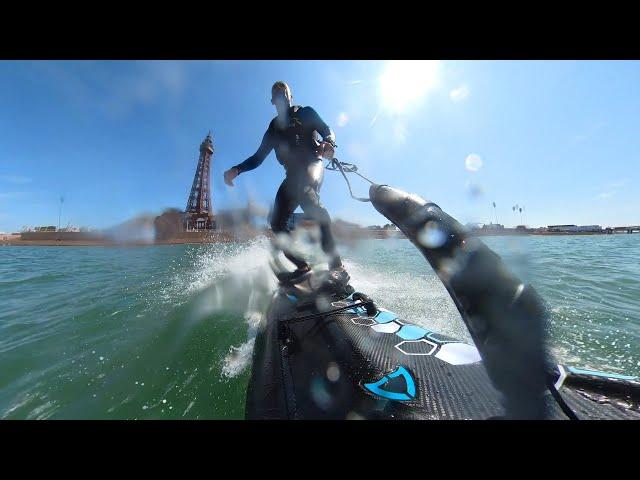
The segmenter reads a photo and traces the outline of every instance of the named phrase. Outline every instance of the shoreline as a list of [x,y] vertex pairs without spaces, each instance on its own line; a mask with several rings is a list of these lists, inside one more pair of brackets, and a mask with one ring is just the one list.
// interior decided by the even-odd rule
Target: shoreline
[[473,232],[474,236],[542,236],[581,236],[604,235],[617,235],[626,234],[626,232],[609,233],[603,232],[527,232],[519,233],[512,232],[490,233],[484,233]]
[[[204,234],[200,237],[182,238],[176,238],[152,241],[119,241],[100,239],[93,240],[85,239],[80,240],[58,239],[37,239],[23,240],[18,237],[0,239],[0,246],[32,246],[77,247],[81,246],[94,247],[130,247],[149,246],[202,244],[223,243],[244,243],[259,236],[271,237],[270,232],[263,232],[259,234],[244,236],[235,236],[231,234],[213,236]],[[610,234],[595,232],[539,232],[507,233],[503,232],[497,233],[480,233],[474,232],[471,236],[480,237],[548,236],[596,236],[603,235],[608,236],[629,235],[623,232]],[[408,239],[397,231],[392,235],[358,235],[357,240],[368,239],[380,240],[393,239]]]

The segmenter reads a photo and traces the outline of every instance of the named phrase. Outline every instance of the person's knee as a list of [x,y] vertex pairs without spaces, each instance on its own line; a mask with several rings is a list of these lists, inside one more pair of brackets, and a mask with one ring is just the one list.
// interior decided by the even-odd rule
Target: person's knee
[[314,214],[310,215],[309,216],[321,226],[319,227],[328,227],[331,223],[331,219],[327,211],[325,210],[317,210],[312,213]]
[[287,231],[286,222],[279,221],[275,220],[271,220],[271,228],[274,233],[278,233],[285,232]]
[[327,226],[327,229],[331,223],[331,218],[326,208],[322,207],[318,207],[318,221],[321,225],[326,226]]
[[286,219],[282,219],[282,215],[278,215],[276,214],[271,217],[270,221],[270,225],[273,232],[285,232],[287,229],[287,224]]
[[326,208],[325,208],[320,204],[316,202],[308,202],[302,207],[306,215],[307,215],[312,219],[322,225],[329,224],[331,220],[330,216]]

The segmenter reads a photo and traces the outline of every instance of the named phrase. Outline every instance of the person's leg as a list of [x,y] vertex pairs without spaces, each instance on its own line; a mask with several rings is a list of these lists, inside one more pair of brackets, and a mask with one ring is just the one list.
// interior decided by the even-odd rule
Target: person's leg
[[299,185],[298,200],[303,211],[311,218],[319,224],[321,237],[321,245],[323,250],[329,257],[329,267],[333,270],[342,267],[342,262],[340,257],[337,252],[334,238],[331,229],[331,219],[329,213],[320,202],[319,193],[323,178],[323,165],[321,161],[310,164],[307,170],[307,175],[301,178],[301,184]]
[[[274,234],[284,233],[290,236],[290,231],[288,227],[288,221],[292,214],[298,206],[298,201],[292,193],[290,186],[286,178],[278,189],[275,200],[271,218],[271,227]],[[283,251],[286,258],[296,265],[299,270],[310,269],[308,264],[304,259],[292,254],[286,247]]]

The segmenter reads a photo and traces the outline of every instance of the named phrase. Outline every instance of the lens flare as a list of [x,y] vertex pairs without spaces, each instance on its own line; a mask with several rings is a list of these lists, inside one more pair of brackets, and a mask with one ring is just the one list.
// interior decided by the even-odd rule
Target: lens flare
[[483,165],[482,159],[479,155],[475,154],[471,154],[465,158],[465,166],[466,170],[473,172],[479,171]]
[[341,112],[338,117],[338,119],[337,123],[339,127],[344,127],[349,121],[349,117],[346,112]]
[[401,61],[391,61],[387,63],[385,69],[379,79],[379,92],[383,106],[392,113],[401,113],[407,110],[410,106],[419,104],[429,92],[436,87],[439,81],[441,65],[440,61],[430,61],[405,60]]

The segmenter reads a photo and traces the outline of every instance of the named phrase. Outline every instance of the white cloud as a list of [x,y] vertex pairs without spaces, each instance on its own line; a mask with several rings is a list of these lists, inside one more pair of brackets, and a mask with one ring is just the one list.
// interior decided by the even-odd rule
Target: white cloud
[[17,175],[0,175],[0,181],[17,184],[24,184],[29,183],[33,180],[29,177]]
[[629,183],[629,179],[619,179],[621,180],[612,181],[608,183],[603,187],[603,191],[596,196],[596,198],[603,199],[608,199],[612,197],[617,194],[618,190],[624,186]]
[[607,187],[613,189],[620,188],[628,184],[629,180],[630,179],[621,179],[623,180],[619,180],[611,182],[607,185]]
[[166,102],[180,99],[187,87],[188,71],[191,64],[187,62],[167,61],[146,61],[142,62],[125,62],[124,67],[120,69],[108,68],[105,63],[97,63],[85,62],[67,65],[56,62],[39,62],[35,64],[41,71],[52,79],[63,94],[76,105],[82,108],[96,109],[112,116],[125,116],[137,107],[145,107],[158,102]]
[[180,98],[186,89],[187,75],[187,68],[183,62],[158,62],[154,61],[141,63],[136,72],[122,77],[115,82],[109,96],[105,99],[104,106],[109,113],[119,115],[125,115],[138,106],[147,106],[159,101],[167,101]]
[[12,199],[19,198],[25,196],[27,192],[0,192],[0,200],[7,199]]
[[613,197],[616,193],[616,191],[610,191],[606,192],[603,192],[597,195],[597,198],[606,199]]
[[588,140],[593,136],[594,136],[597,131],[605,127],[609,123],[601,121],[591,126],[588,131],[582,134],[574,136],[571,143],[575,144],[582,143]]
[[468,87],[465,85],[463,85],[459,87],[454,89],[450,92],[450,97],[452,101],[457,102],[464,100],[470,95],[470,91]]

